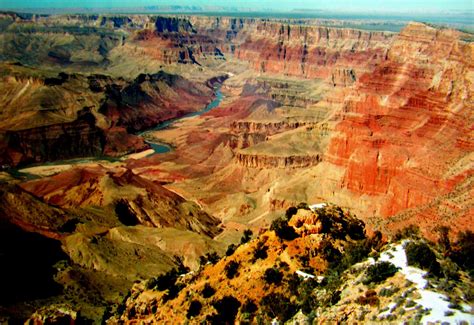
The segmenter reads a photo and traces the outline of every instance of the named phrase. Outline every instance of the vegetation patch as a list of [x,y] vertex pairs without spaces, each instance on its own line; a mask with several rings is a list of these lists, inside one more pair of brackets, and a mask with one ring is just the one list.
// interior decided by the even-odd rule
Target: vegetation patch
[[212,286],[207,283],[206,283],[201,293],[204,298],[208,298],[212,297],[215,293],[216,291]]
[[194,301],[191,301],[186,317],[189,319],[191,318],[199,315],[201,311],[202,307],[202,303],[196,300],[192,300]]
[[216,311],[216,314],[211,315],[207,317],[207,321],[212,324],[234,324],[237,313],[241,304],[235,297],[229,296],[224,296],[223,298],[213,303],[213,306]]
[[298,237],[296,233],[294,228],[288,225],[288,219],[284,218],[278,218],[272,222],[270,229],[271,230],[275,231],[275,233],[280,239],[287,240],[292,240]]
[[238,270],[240,265],[238,262],[234,261],[230,261],[225,267],[225,272],[226,276],[228,279],[232,279],[238,274]]
[[260,303],[261,311],[267,316],[267,320],[271,320],[275,318],[282,322],[285,322],[292,317],[296,313],[297,309],[296,305],[290,301],[290,299],[281,294],[277,293],[272,293],[263,297]]
[[375,264],[369,266],[367,270],[367,275],[363,282],[364,284],[375,283],[379,283],[384,281],[388,278],[396,274],[398,270],[396,266],[389,262],[383,261],[385,262],[379,262]]
[[275,268],[268,268],[265,272],[263,277],[266,283],[269,284],[280,284],[282,280],[283,276],[282,272]]
[[251,263],[255,263],[257,260],[261,259],[265,260],[268,256],[267,251],[268,250],[268,246],[265,245],[265,243],[260,241],[261,242],[258,242],[253,252],[253,256],[251,260]]
[[435,275],[440,275],[440,265],[436,259],[436,255],[434,253],[426,243],[420,242],[409,242],[405,247],[405,251],[407,259],[408,265],[417,267],[426,270]]

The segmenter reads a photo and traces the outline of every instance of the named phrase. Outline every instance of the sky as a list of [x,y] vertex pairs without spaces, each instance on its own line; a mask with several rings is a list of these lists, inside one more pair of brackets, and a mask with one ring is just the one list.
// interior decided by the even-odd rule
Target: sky
[[435,11],[448,11],[453,10],[474,11],[474,0],[180,0],[79,0],[0,0],[0,9],[31,8],[105,8],[177,5],[217,6],[249,8],[265,8],[288,11],[295,9],[307,9],[338,10],[353,11],[362,10],[384,12]]

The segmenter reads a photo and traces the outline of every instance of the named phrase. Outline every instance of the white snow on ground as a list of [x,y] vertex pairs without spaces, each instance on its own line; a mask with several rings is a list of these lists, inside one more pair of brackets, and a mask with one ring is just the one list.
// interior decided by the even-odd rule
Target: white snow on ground
[[317,282],[320,283],[326,278],[323,276],[317,276],[304,272],[300,270],[297,270],[295,273],[299,276],[303,278],[305,280],[312,278],[316,278]]
[[303,272],[304,271],[297,270],[296,273],[298,275],[305,279],[314,278],[315,278],[315,276],[311,274]]
[[383,312],[378,315],[380,317],[387,316],[391,314],[391,310],[395,307],[396,307],[397,304],[394,302],[390,303],[387,307],[389,308],[387,310]]
[[[418,268],[412,267],[407,265],[407,259],[403,245],[408,241],[405,241],[400,244],[390,247],[392,248],[382,253],[381,253],[379,261],[387,261],[395,265],[405,277],[407,279],[415,284],[422,298],[413,300],[424,308],[432,309],[429,315],[424,315],[421,321],[425,324],[432,322],[448,322],[451,324],[456,324],[462,321],[466,321],[473,325],[474,321],[474,316],[468,312],[470,311],[470,307],[466,305],[463,306],[465,312],[448,308],[449,303],[446,296],[429,290],[424,289],[428,282],[423,276],[428,273]],[[450,316],[444,315],[446,311],[450,311],[454,314]]]
[[314,204],[309,206],[310,209],[314,211],[314,210],[323,208],[327,206],[327,203],[317,203],[319,204]]

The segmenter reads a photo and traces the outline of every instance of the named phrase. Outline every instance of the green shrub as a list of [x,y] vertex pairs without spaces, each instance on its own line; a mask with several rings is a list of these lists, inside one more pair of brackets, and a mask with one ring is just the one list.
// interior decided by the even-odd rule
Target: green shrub
[[276,235],[281,239],[286,240],[292,240],[298,237],[293,227],[289,226],[288,224],[288,220],[283,218],[278,218],[272,222],[270,229],[271,230],[275,231]]
[[430,248],[426,243],[418,242],[409,242],[405,247],[405,251],[407,259],[408,265],[417,267],[428,271],[435,275],[440,275],[440,264],[436,261],[436,256]]
[[227,255],[225,256],[230,256],[234,253],[238,246],[234,244],[230,244],[227,249],[225,254]]
[[297,208],[300,209],[310,210],[309,206],[306,202],[302,202],[298,204]]
[[168,290],[166,294],[162,298],[164,303],[177,297],[179,293],[185,286],[183,283],[172,283],[168,288]]
[[237,299],[231,296],[224,296],[223,298],[212,304],[218,314],[211,315],[207,317],[207,322],[214,324],[234,324],[237,313],[241,304]]
[[394,241],[399,241],[403,239],[418,238],[420,237],[420,231],[418,226],[414,225],[409,225],[397,231],[395,235],[394,236]]
[[379,296],[384,297],[390,297],[401,289],[397,288],[399,287],[394,287],[392,288],[382,288],[379,293]]
[[364,284],[375,283],[379,283],[394,275],[398,270],[399,269],[392,264],[392,263],[384,261],[385,262],[380,262],[369,266],[367,270],[367,276],[365,280],[363,282]]
[[416,304],[416,302],[410,299],[408,300],[407,301],[405,307],[408,308],[414,307]]
[[450,252],[451,250],[451,243],[449,237],[450,228],[446,226],[439,226],[435,228],[435,229],[438,234],[438,244],[443,252]]
[[453,309],[461,310],[462,312],[463,308],[458,301],[453,301],[449,303],[448,308]]
[[345,239],[348,234],[350,238],[356,240],[360,240],[365,238],[365,226],[364,222],[350,215],[348,215],[339,207],[326,207],[323,209],[318,209],[317,213],[322,226],[321,232],[323,233],[330,234],[334,238]]
[[288,289],[291,294],[291,295],[295,295],[295,296],[299,294],[298,289],[302,281],[298,275],[293,273],[293,274],[290,275],[288,281],[287,279],[287,283]]
[[245,230],[242,237],[241,238],[241,244],[244,244],[250,241],[252,237],[253,234],[251,230],[250,229],[246,229],[248,230]]
[[288,263],[284,262],[285,261],[280,261],[278,266],[281,270],[282,269],[286,271],[289,271],[289,267]]
[[298,209],[295,207],[291,207],[286,210],[285,215],[287,220],[290,220],[293,215],[297,214]]
[[258,242],[253,252],[253,256],[251,260],[251,263],[255,263],[258,259],[266,259],[268,256],[267,252],[268,248],[269,247],[264,245],[266,244],[263,242]]
[[[317,279],[312,279],[302,280],[296,275],[299,281],[299,286],[297,292],[299,295],[298,300],[300,304],[300,308],[302,309],[303,313],[308,314],[315,309],[318,305],[319,301],[314,295],[314,290],[318,285]],[[292,280],[296,283],[296,279]],[[322,297],[317,297],[320,298]]]
[[455,242],[453,251],[450,255],[451,259],[462,268],[468,272],[469,272],[472,277],[474,274],[474,232],[467,230],[469,231],[461,232],[458,235],[457,241]]
[[321,256],[323,258],[329,262],[332,263],[341,259],[341,255],[343,255],[338,251],[340,250],[335,249],[330,240],[323,240],[320,245],[318,252]]
[[206,298],[212,297],[215,293],[216,291],[212,286],[207,283],[206,283],[201,293],[202,293],[203,297]]
[[270,320],[278,317],[279,321],[284,322],[291,318],[295,314],[297,310],[297,306],[290,301],[290,299],[278,293],[270,293],[261,299],[260,306],[264,314],[268,316]]
[[247,299],[245,303],[242,306],[240,310],[241,317],[240,320],[240,324],[244,325],[248,324],[248,325],[256,323],[252,320],[254,320],[254,316],[258,309],[257,305],[251,300]]
[[258,309],[257,305],[255,304],[253,300],[248,299],[242,306],[240,311],[243,313],[254,314]]
[[281,272],[278,270],[274,268],[267,268],[269,269],[265,270],[264,277],[263,277],[266,283],[271,284],[280,284],[282,280],[283,276]]
[[197,300],[192,300],[188,309],[186,317],[189,319],[193,317],[198,316],[200,313],[202,308],[202,304],[198,301]]
[[154,289],[159,291],[163,291],[169,289],[169,287],[175,283],[177,279],[178,275],[176,269],[172,269],[164,274],[160,275],[155,278],[149,279],[147,283],[147,289]]
[[240,265],[239,263],[234,261],[230,261],[225,267],[225,269],[226,277],[229,279],[233,279],[238,272],[238,269]]
[[184,265],[184,262],[182,257],[180,256],[175,256],[175,258],[177,265],[176,270],[177,274],[186,274],[190,272],[190,268]]
[[200,256],[200,265],[206,265],[209,261],[209,263],[213,264],[217,263],[220,259],[220,256],[215,252],[210,252],[203,256]]

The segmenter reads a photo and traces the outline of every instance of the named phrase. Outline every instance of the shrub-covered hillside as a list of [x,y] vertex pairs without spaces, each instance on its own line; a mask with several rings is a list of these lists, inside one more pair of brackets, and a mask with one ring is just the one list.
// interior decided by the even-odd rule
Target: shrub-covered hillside
[[[281,324],[293,318],[308,324],[312,322],[399,320],[432,320],[438,318],[449,321],[470,320],[468,307],[472,299],[471,279],[461,268],[438,252],[438,246],[430,244],[417,237],[415,230],[409,239],[400,234],[397,243],[388,244],[383,242],[381,233],[377,232],[371,237],[366,236],[364,223],[339,207],[329,206],[312,209],[305,205],[301,205],[297,208],[289,208],[285,217],[275,220],[270,228],[251,239],[251,232],[245,232],[240,245],[230,245],[225,257],[220,258],[214,255],[203,256],[199,272],[189,273],[184,268],[135,285],[121,308],[122,314],[111,319],[124,321],[137,320],[155,322],[232,324],[237,321],[243,324],[257,323],[266,324],[276,320]],[[425,301],[427,295],[435,295],[446,303],[438,307],[443,312],[432,311]],[[426,272],[429,279],[422,278]]]

